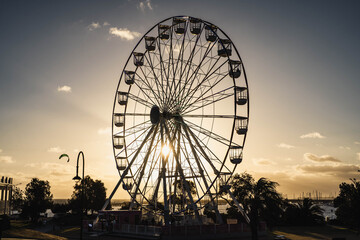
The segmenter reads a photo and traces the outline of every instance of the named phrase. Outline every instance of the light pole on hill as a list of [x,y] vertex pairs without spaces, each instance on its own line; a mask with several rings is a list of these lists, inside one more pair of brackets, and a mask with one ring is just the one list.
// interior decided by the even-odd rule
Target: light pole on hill
[[[83,208],[84,190],[84,185],[85,181],[84,176],[85,164],[85,160],[84,153],[81,151],[80,151],[77,157],[76,176],[72,179],[75,180],[77,182],[82,181],[80,182],[81,186],[81,203],[80,222],[80,239],[82,240],[83,232]],[[80,155],[82,156],[83,168],[82,174],[82,178],[78,176],[79,162]],[[67,160],[68,163],[70,159],[68,155],[67,154],[63,154],[58,158],[60,159],[65,156],[68,158],[68,162]]]

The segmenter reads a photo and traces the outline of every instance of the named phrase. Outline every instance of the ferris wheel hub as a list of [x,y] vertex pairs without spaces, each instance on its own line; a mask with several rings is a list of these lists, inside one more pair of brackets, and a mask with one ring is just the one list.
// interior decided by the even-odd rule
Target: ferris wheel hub
[[150,119],[152,123],[153,124],[157,124],[159,122],[160,118],[160,110],[158,106],[154,105],[151,109],[150,114]]

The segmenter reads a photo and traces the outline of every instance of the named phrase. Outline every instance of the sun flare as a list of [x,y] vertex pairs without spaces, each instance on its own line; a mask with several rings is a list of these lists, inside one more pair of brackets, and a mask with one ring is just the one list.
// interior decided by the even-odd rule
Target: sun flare
[[162,147],[161,151],[162,155],[166,157],[167,156],[168,156],[171,150],[171,149],[168,144],[164,144]]

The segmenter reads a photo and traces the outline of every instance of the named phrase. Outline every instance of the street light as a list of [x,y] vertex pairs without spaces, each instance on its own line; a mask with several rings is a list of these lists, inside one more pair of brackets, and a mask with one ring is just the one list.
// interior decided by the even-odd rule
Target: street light
[[[81,184],[81,204],[80,225],[80,239],[82,240],[83,230],[83,206],[84,184],[84,178],[85,160],[84,153],[81,151],[80,151],[77,157],[76,176],[72,178],[77,182],[81,181],[83,178],[83,181],[79,184]],[[79,163],[80,154],[82,156],[83,168],[82,174],[82,178],[78,175]],[[68,163],[70,159],[68,155],[67,154],[63,154],[58,158],[60,159],[63,157],[68,157]]]
[[76,176],[72,179],[78,182],[79,181],[81,181],[81,179],[78,174],[79,162],[80,155],[82,156],[83,164],[82,178],[83,180],[80,184],[81,184],[81,206],[80,223],[80,239],[82,240],[83,230],[83,202],[84,188],[84,175],[85,163],[85,159],[84,155],[82,151],[80,151],[77,157],[76,175]]

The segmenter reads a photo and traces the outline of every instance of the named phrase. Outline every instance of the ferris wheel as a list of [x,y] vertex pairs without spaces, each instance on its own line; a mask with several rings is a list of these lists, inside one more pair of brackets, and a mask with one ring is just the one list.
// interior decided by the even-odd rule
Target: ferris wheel
[[116,91],[113,109],[113,120],[112,127],[114,156],[120,179],[108,201],[112,198],[119,186],[127,191],[131,198],[130,209],[141,208],[163,216],[167,225],[170,216],[180,215],[190,210],[201,223],[200,212],[205,205],[211,205],[219,217],[219,212],[214,202],[220,191],[230,188],[227,184],[237,165],[242,162],[243,150],[248,129],[249,103],[248,85],[244,65],[236,48],[226,33],[217,26],[201,19],[187,16],[176,16],[164,20],[153,26],[138,42],[128,58],[121,75]]

